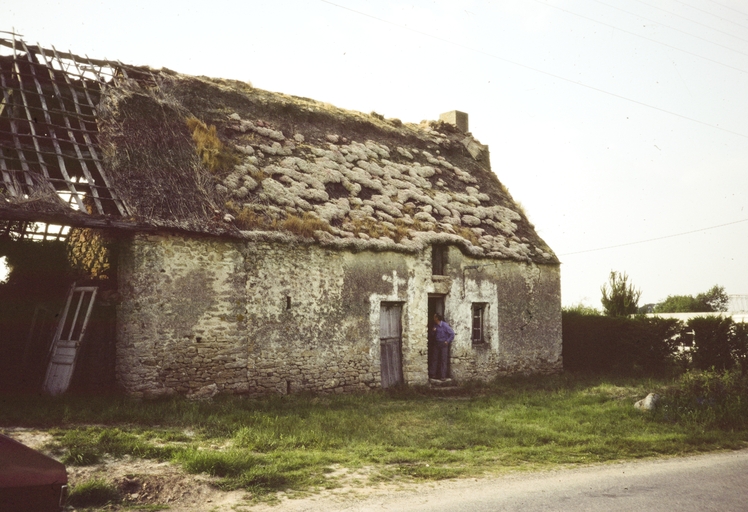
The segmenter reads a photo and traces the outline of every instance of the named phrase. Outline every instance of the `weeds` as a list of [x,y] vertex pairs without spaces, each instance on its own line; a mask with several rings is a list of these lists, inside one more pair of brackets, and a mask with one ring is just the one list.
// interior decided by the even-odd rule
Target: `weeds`
[[423,225],[417,220],[410,225],[406,224],[402,219],[398,218],[394,219],[394,230],[383,223],[369,217],[362,219],[358,218],[350,220],[350,230],[356,235],[363,233],[372,238],[389,237],[397,243],[408,237],[409,230],[423,230]]
[[472,229],[462,226],[455,226],[454,228],[456,233],[463,238],[467,240],[472,244],[476,246],[479,244],[479,238]]
[[253,229],[268,230],[284,230],[305,238],[314,238],[315,231],[323,231],[330,232],[330,228],[329,224],[308,212],[304,212],[302,216],[298,216],[293,214],[289,214],[282,220],[274,219],[270,218],[263,214],[259,214],[246,206],[240,207],[232,201],[226,203],[227,209],[234,215],[236,224],[240,229],[249,230]]

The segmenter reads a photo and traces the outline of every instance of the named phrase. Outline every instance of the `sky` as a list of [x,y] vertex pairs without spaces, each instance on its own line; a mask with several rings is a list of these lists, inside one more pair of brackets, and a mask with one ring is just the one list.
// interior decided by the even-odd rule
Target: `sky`
[[611,271],[624,272],[642,293],[640,304],[660,302],[670,295],[695,295],[721,284],[728,294],[748,294],[748,4],[741,0],[401,0],[158,1],[6,0],[0,30],[15,30],[25,41],[85,55],[199,75],[246,80],[258,88],[311,98],[344,108],[417,123],[453,109],[468,112],[471,133],[490,148],[492,169],[524,208],[540,235],[561,259],[562,304],[600,307],[601,288]]

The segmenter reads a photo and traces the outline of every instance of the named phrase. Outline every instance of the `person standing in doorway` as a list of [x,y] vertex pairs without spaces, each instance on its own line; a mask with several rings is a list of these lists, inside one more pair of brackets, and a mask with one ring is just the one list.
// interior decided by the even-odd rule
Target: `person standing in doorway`
[[438,313],[434,313],[434,325],[432,329],[435,340],[435,355],[433,362],[435,367],[430,373],[437,379],[444,380],[448,377],[449,369],[449,361],[450,347],[451,343],[454,339],[455,333],[449,324],[443,320],[443,317]]

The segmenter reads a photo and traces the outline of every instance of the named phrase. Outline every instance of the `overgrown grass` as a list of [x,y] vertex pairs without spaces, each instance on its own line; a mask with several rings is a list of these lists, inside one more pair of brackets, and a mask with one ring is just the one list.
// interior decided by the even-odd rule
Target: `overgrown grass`
[[[360,395],[332,396],[299,395],[261,399],[221,397],[211,402],[196,403],[177,398],[140,402],[124,398],[0,398],[0,426],[50,427],[58,456],[69,464],[93,464],[107,454],[116,458],[126,455],[172,461],[190,472],[214,474],[226,489],[246,488],[259,496],[281,490],[297,491],[338,486],[341,468],[364,472],[373,481],[396,479],[438,479],[489,474],[515,469],[527,469],[745,447],[748,440],[746,399],[738,397],[718,422],[708,414],[695,415],[683,405],[704,389],[688,382],[591,378],[565,374],[560,376],[504,379],[488,385],[471,383],[451,392],[414,388]],[[633,403],[653,390],[665,396],[666,409],[653,415],[634,409]],[[720,396],[728,396],[745,383],[727,389],[723,381]],[[704,394],[708,410],[712,394]]]
[[118,503],[121,499],[119,492],[114,486],[102,479],[90,479],[72,488],[66,504],[75,507],[98,507],[112,503]]
[[[53,429],[51,432],[57,441],[48,448],[58,451],[61,461],[66,464],[77,465],[89,465],[99,463],[104,453],[116,457],[121,457],[125,455],[162,460],[169,460],[179,449],[172,444],[180,437],[166,432],[137,429],[130,429],[124,431],[116,427],[84,427],[72,429]],[[164,445],[170,441],[172,445]]]

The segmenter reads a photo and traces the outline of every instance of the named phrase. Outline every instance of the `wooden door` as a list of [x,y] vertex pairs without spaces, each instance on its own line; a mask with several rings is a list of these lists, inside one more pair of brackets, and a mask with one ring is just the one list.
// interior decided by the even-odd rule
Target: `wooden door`
[[402,360],[402,353],[401,349],[402,341],[402,327],[401,323],[402,307],[402,303],[382,303],[380,311],[380,336],[381,370],[382,388],[387,388],[399,385],[403,383]]
[[78,353],[78,348],[84,337],[86,329],[97,291],[97,287],[77,287],[74,283],[68,295],[67,301],[51,346],[51,356],[44,383],[44,392],[53,395],[63,393],[68,389],[74,369]]

